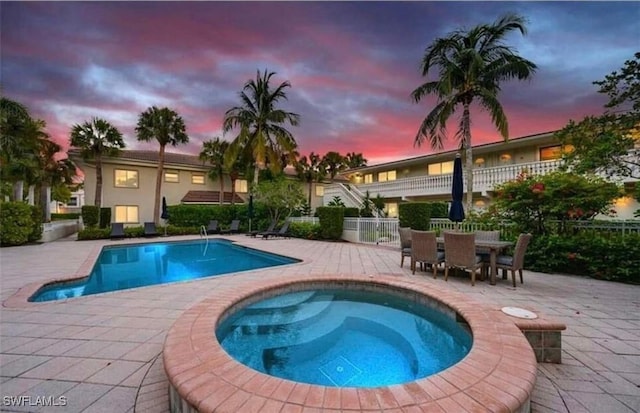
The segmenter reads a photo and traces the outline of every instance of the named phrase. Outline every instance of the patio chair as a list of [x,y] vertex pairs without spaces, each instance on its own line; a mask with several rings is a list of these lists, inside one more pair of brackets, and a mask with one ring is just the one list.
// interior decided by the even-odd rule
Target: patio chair
[[123,223],[112,223],[111,225],[111,229],[110,238],[113,239],[121,239],[125,238]]
[[216,234],[220,232],[220,230],[218,226],[218,221],[216,220],[210,220],[210,221],[206,230],[207,232],[207,234]]
[[278,231],[273,231],[266,233],[263,235],[263,239],[267,239],[270,237],[276,237],[289,238],[288,234],[288,230],[290,222],[289,221],[285,221],[285,222],[282,226]]
[[475,285],[476,270],[482,268],[482,261],[480,256],[476,255],[475,248],[475,233],[445,232],[444,235],[445,259],[445,281],[449,280],[448,277],[449,268],[460,268],[471,272],[471,280],[472,286]]
[[518,271],[521,283],[523,283],[523,266],[525,253],[532,236],[531,234],[520,234],[516,243],[513,256],[499,255],[496,260],[496,269],[501,268],[504,276],[508,270],[511,270],[513,287],[516,287],[516,271]]
[[274,221],[272,221],[267,229],[263,231],[253,231],[250,235],[254,237],[258,237],[258,236],[262,237],[266,234],[268,233],[272,233],[275,229],[276,223],[275,219]]
[[146,237],[157,236],[158,234],[156,228],[156,226],[154,222],[145,222],[144,225],[144,236]]
[[232,220],[231,224],[229,229],[223,230],[220,231],[221,234],[231,234],[238,233],[239,231],[240,220]]
[[[492,231],[482,231],[478,230],[480,231],[475,231],[475,240],[500,241],[500,231],[496,230]],[[482,258],[483,264],[482,272],[483,278],[486,274],[487,267],[490,261],[490,249],[486,247],[476,247],[476,254]]]
[[401,267],[403,267],[405,257],[411,257],[411,228],[407,227],[399,227],[398,229],[400,238],[401,260]]
[[439,264],[445,261],[445,253],[437,250],[436,231],[419,231],[411,230],[411,264],[412,274],[415,274],[417,262],[428,264],[432,266],[434,279],[437,277],[437,268]]

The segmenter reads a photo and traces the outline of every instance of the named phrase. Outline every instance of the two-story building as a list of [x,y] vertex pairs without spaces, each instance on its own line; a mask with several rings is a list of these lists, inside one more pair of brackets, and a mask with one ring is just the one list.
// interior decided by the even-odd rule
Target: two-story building
[[[140,225],[144,222],[153,221],[155,190],[158,162],[158,151],[124,150],[117,156],[102,158],[102,207],[112,208],[112,221],[132,225]],[[165,157],[161,197],[165,197],[168,205],[185,204],[220,204],[220,184],[218,178],[214,181],[208,178],[209,165],[205,164],[198,156],[166,152]],[[84,173],[84,194],[85,204],[92,205],[95,198],[96,184],[96,172],[95,161],[82,159],[78,151],[71,150],[68,155]],[[246,179],[237,179],[232,193],[230,176],[224,175],[224,183],[223,204],[231,204],[233,195],[233,203],[238,204],[248,202],[248,183]],[[312,209],[323,204],[323,183],[312,183]],[[288,167],[284,172],[292,177],[296,173]],[[308,192],[308,186],[304,184],[303,190]]]
[[[337,196],[348,206],[360,206],[367,191],[373,199],[379,194],[385,201],[385,211],[389,217],[397,217],[399,203],[407,201],[451,201],[453,162],[458,151],[453,150],[348,170],[345,174],[350,183],[339,183],[328,186],[324,191],[325,204]],[[573,149],[569,147],[563,148],[554,136],[554,132],[547,132],[473,147],[473,201],[475,209],[483,209],[492,202],[494,185],[514,179],[524,170],[531,174],[544,174],[558,169],[561,163],[562,152]],[[634,213],[640,206],[634,198],[628,195],[616,200],[615,205],[618,219],[632,219]],[[630,193],[637,179],[626,177],[620,181]],[[640,151],[636,149],[629,156],[640,156]]]

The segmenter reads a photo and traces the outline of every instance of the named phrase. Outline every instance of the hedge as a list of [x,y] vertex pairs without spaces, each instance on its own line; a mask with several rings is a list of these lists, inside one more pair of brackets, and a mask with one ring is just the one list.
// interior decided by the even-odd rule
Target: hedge
[[43,215],[44,211],[40,206],[36,206],[30,205],[31,221],[31,230],[28,237],[28,242],[36,242],[42,238],[43,230]]
[[0,244],[3,246],[10,246],[21,245],[27,243],[33,230],[32,211],[29,205],[23,202],[2,202],[0,205]]
[[319,207],[315,210],[317,211],[320,223],[320,234],[322,239],[337,240],[341,238],[343,230],[344,212],[344,208],[340,207]]
[[345,207],[344,210],[344,217],[358,217],[360,216],[360,212],[359,208],[355,207]]
[[320,239],[321,232],[321,228],[320,224],[307,222],[291,222],[289,228],[289,233],[291,237],[298,238],[313,240]]
[[[109,239],[111,230],[108,228],[88,227],[78,232],[78,240],[86,240]],[[183,235],[194,235],[199,234],[199,227],[179,227],[171,225],[167,225],[166,232],[168,236]],[[144,237],[144,226],[136,226],[134,227],[125,227],[124,230],[125,238],[129,238]],[[157,233],[163,235],[166,229],[162,226],[157,226]]]
[[83,224],[88,227],[93,227],[98,225],[99,221],[99,217],[100,211],[97,206],[89,205],[85,205],[81,207]]
[[63,220],[76,219],[76,220],[80,217],[80,213],[52,213],[51,215],[51,219],[52,221]]
[[100,225],[99,223],[100,228],[105,228],[110,227],[111,221],[111,208],[105,207],[104,208],[100,208]]
[[411,202],[407,203],[403,203],[399,204],[399,227],[408,227],[415,230],[429,230],[430,226],[431,208],[432,203],[424,202]]
[[430,202],[430,218],[448,218],[449,204],[446,202]]

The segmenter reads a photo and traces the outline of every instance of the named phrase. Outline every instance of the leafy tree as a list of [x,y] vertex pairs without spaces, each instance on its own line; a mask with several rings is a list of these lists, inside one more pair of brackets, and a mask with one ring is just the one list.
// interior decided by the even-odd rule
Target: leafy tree
[[362,153],[360,153],[350,152],[345,155],[345,161],[348,168],[356,168],[360,167],[365,166],[367,165],[367,161],[368,160],[363,157]]
[[326,174],[326,171],[321,158],[318,154],[311,152],[308,158],[304,155],[295,165],[298,177],[308,185],[308,204],[311,205],[312,199],[312,186],[313,182],[318,182],[322,180]]
[[325,154],[322,159],[321,163],[329,176],[332,182],[338,174],[348,168],[346,161],[346,158],[339,153],[334,151],[330,151]]
[[346,206],[339,196],[334,196],[331,201],[327,204],[327,206],[340,207],[346,207]]
[[611,176],[615,175],[625,177],[640,178],[640,155],[637,151],[630,152],[640,141],[640,53],[635,53],[635,60],[627,60],[620,72],[615,71],[606,76],[604,80],[592,82],[600,86],[599,93],[607,94],[611,100],[604,106],[617,112],[605,113],[598,117],[588,116],[578,123],[571,120],[567,126],[555,134],[563,144],[571,144],[575,149],[564,156],[566,166],[578,173],[599,172]]
[[103,182],[102,169],[102,159],[106,156],[117,156],[121,149],[125,148],[125,144],[121,132],[107,121],[100,118],[93,118],[90,122],[88,121],[82,124],[77,124],[72,127],[70,138],[70,145],[80,150],[81,155],[85,160],[94,159],[96,166],[96,189],[94,201],[95,206],[101,207],[102,186]]
[[219,202],[221,206],[223,204],[224,188],[224,174],[228,172],[224,162],[225,154],[229,147],[229,142],[221,140],[218,136],[213,139],[203,142],[203,148],[199,155],[199,158],[204,161],[209,163],[211,167],[208,172],[209,179],[214,180],[218,179],[220,184],[220,197]]
[[187,144],[189,139],[183,119],[174,111],[168,108],[158,108],[154,106],[149,108],[139,116],[138,122],[135,130],[139,141],[149,141],[155,138],[159,144],[158,165],[155,192],[154,215],[154,220],[158,225],[160,217],[160,211],[161,189],[163,179],[164,167],[164,157],[166,145],[176,146],[180,144]]
[[266,180],[259,182],[256,188],[256,201],[261,203],[268,209],[271,221],[277,222],[282,218],[288,218],[295,210],[300,209],[304,202],[304,195],[300,183],[295,181],[289,180],[283,177],[279,177],[272,180]]
[[287,80],[272,90],[270,80],[276,74],[265,70],[263,75],[258,71],[255,80],[248,80],[239,94],[243,105],[234,107],[226,111],[223,122],[223,129],[225,133],[235,128],[239,128],[239,133],[231,143],[227,156],[227,160],[233,160],[242,152],[246,151],[250,154],[255,166],[253,176],[254,186],[258,184],[259,170],[264,166],[268,166],[275,172],[281,168],[283,155],[293,161],[292,154],[297,149],[297,144],[291,132],[286,129],[285,125],[297,126],[299,122],[299,114],[285,111],[277,107],[280,101],[288,99],[284,90],[292,86]]
[[548,224],[550,220],[559,220],[558,234],[569,228],[567,224],[572,221],[593,219],[597,214],[610,215],[613,200],[620,195],[620,189],[615,184],[598,177],[581,175],[559,171],[555,171],[541,176],[530,175],[525,172],[521,173],[517,179],[498,185],[494,189],[496,193],[496,207],[499,213],[512,220],[524,231],[539,234],[549,233]]
[[466,181],[467,191],[466,202],[467,210],[471,211],[473,190],[471,129],[470,106],[476,98],[481,107],[489,112],[493,123],[504,138],[508,139],[508,121],[498,98],[501,81],[515,78],[521,80],[530,78],[537,68],[535,64],[519,56],[509,47],[504,44],[503,40],[511,31],[519,31],[522,35],[526,35],[525,18],[509,13],[492,24],[481,24],[467,31],[459,30],[452,32],[446,37],[436,39],[426,50],[421,64],[422,76],[427,76],[433,69],[438,68],[439,75],[437,80],[426,82],[414,90],[411,95],[416,104],[429,95],[435,94],[437,98],[436,106],[430,111],[422,122],[413,144],[419,146],[427,139],[433,148],[442,148],[448,121],[460,104],[463,107],[456,136],[466,154]]

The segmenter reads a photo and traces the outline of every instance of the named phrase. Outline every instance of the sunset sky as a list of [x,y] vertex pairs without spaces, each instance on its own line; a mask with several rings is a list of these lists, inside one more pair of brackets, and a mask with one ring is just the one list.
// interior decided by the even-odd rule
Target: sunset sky
[[[3,96],[25,104],[34,116],[45,120],[51,137],[67,148],[70,128],[95,116],[104,118],[120,129],[129,149],[156,149],[158,145],[137,143],[134,130],[139,114],[150,106],[168,106],[184,117],[191,143],[171,151],[198,154],[203,140],[222,135],[221,125],[225,110],[240,103],[238,95],[244,83],[265,68],[276,73],[274,85],[288,79],[292,84],[282,108],[301,114],[301,125],[290,129],[298,142],[300,154],[361,151],[371,164],[430,153],[428,145],[417,148],[413,144],[419,124],[436,100],[430,99],[415,105],[408,96],[423,81],[418,68],[425,49],[435,39],[454,30],[492,22],[506,12],[517,12],[529,20],[527,37],[514,34],[507,41],[519,54],[540,66],[532,81],[504,83],[500,97],[509,120],[511,138],[559,129],[570,120],[601,113],[607,96],[601,96],[592,82],[623,66],[640,48],[640,2],[463,2],[185,2],[45,2],[2,2],[1,7],[1,85]],[[474,144],[500,140],[485,112],[472,108],[472,133]],[[447,148],[455,147],[456,117],[450,128]],[[235,134],[227,133],[224,138],[231,140]]]

